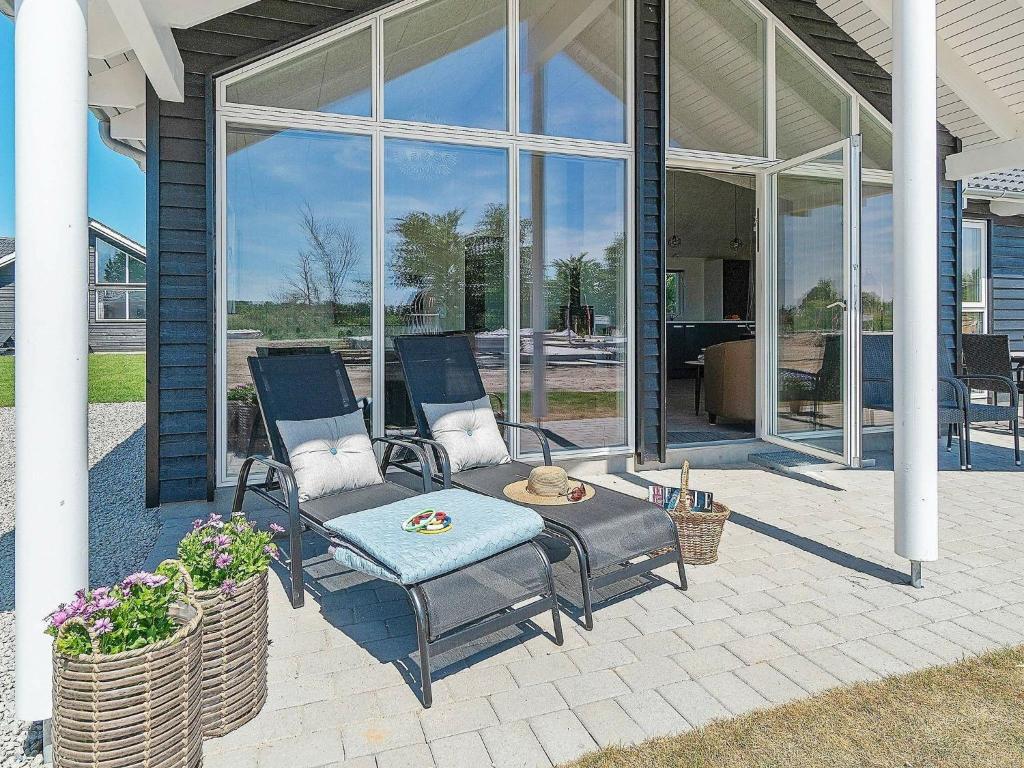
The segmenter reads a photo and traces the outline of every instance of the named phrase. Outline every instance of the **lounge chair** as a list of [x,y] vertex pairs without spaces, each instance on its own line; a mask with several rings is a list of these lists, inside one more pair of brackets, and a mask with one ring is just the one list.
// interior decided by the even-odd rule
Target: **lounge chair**
[[[959,377],[969,389],[985,391],[992,394],[992,404],[966,401],[971,422],[991,421],[1004,421],[1009,423],[1014,440],[1015,465],[1021,466],[1019,431],[1019,388],[1014,376],[1008,336],[997,334],[962,334],[963,374]],[[1007,405],[999,405],[1000,394],[1007,394]]]
[[[279,424],[345,416],[361,411],[340,354],[250,357],[248,361],[274,458],[248,457],[240,469],[232,512],[241,510],[247,494],[254,494],[288,515],[292,607],[301,607],[304,601],[302,535],[307,529],[328,540],[336,560],[353,569],[397,583],[405,590],[415,617],[424,706],[432,706],[430,657],[551,610],[556,644],[563,644],[555,585],[546,553],[532,538],[543,529],[540,519],[530,511],[514,505],[496,505],[491,499],[446,488],[435,492],[429,462],[421,446],[402,439],[374,438],[373,443],[385,446],[380,466],[383,482],[300,502],[299,487]],[[451,535],[429,536],[401,532],[402,520],[430,506],[452,510],[456,522]],[[387,471],[396,449],[408,450],[419,462],[419,491],[388,480]],[[254,465],[266,469],[266,480],[249,484],[249,476]],[[461,547],[454,557],[449,555],[453,544]],[[536,530],[530,529],[531,517],[536,519]]]
[[[663,509],[642,499],[601,488],[592,499],[569,505],[532,507],[543,518],[547,532],[570,545],[579,561],[585,628],[593,629],[592,590],[652,571],[667,564],[677,564],[681,590],[687,585],[675,524]],[[503,490],[507,484],[528,478],[532,467],[519,461],[469,469],[452,474],[444,448],[434,440],[423,409],[424,404],[456,404],[487,397],[468,337],[461,335],[410,336],[396,338],[395,346],[401,361],[419,435],[416,441],[433,451],[435,477],[440,481],[497,498],[504,498]],[[545,465],[552,464],[550,448],[544,431],[538,427],[497,419],[498,426],[530,432],[540,441]]]

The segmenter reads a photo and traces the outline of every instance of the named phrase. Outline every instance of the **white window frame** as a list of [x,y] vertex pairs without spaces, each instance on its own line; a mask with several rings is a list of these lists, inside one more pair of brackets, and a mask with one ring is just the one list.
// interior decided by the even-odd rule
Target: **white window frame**
[[[127,282],[130,277],[130,261],[134,259],[145,267],[147,262],[137,256],[129,249],[99,234],[93,233],[93,269],[95,277],[94,282],[94,321],[98,323],[145,323],[147,318],[130,318],[130,293],[135,292],[145,295],[148,283],[145,279],[140,282]],[[126,255],[125,282],[108,282],[100,279],[100,251],[99,247],[100,241]],[[125,318],[107,318],[101,316],[101,308],[100,295],[102,291],[123,291],[125,295]]]
[[[963,221],[963,229],[974,229],[980,231],[981,255],[981,263],[982,271],[979,283],[979,289],[981,300],[977,302],[967,302],[961,299],[960,314],[982,314],[982,333],[988,333],[989,325],[989,261],[988,222],[983,219],[964,219]],[[961,284],[958,288],[962,292],[962,270],[963,266],[961,261],[961,273],[959,277]]]
[[[216,407],[217,481],[221,486],[233,483],[226,466],[227,449],[226,272],[226,194],[226,135],[229,127],[308,130],[371,137],[373,221],[372,256],[373,299],[371,380],[374,401],[384,402],[384,259],[383,160],[385,139],[400,139],[505,149],[508,157],[510,234],[517,232],[520,215],[519,165],[521,152],[620,160],[624,165],[623,203],[625,214],[625,316],[628,321],[626,364],[624,368],[625,442],[619,446],[557,451],[557,461],[632,455],[635,451],[635,355],[637,331],[635,317],[635,161],[634,0],[624,0],[625,74],[624,111],[626,142],[620,143],[521,133],[519,126],[519,0],[507,0],[507,131],[427,124],[383,118],[383,25],[386,19],[435,0],[405,0],[216,79],[216,329],[217,403]],[[371,116],[361,117],[227,102],[226,89],[229,84],[365,29],[371,29],[372,71]],[[519,236],[509,236],[509,270],[506,297],[506,321],[510,331],[507,358],[508,393],[508,419],[520,420],[519,285]],[[517,430],[509,431],[511,455],[524,460],[539,460],[542,454],[522,452]],[[373,409],[373,435],[383,435],[383,409]]]
[[[146,294],[146,286],[138,288],[139,284],[105,284],[97,284],[95,291],[95,309],[94,316],[95,322],[102,323],[145,323],[147,318],[130,318],[130,293],[137,293]],[[100,316],[101,308],[100,294],[105,291],[114,292],[125,292],[125,318],[108,318]]]

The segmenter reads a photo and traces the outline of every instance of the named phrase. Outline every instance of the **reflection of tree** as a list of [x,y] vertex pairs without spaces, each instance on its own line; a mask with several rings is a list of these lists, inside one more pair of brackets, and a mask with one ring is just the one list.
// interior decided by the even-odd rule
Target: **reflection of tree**
[[862,313],[864,330],[882,332],[893,330],[893,301],[885,299],[873,292],[863,292],[862,297]]
[[[575,331],[580,332],[573,320],[580,314],[579,307],[588,306],[593,308],[595,313],[609,316],[612,328],[618,326],[620,309],[624,302],[623,268],[625,256],[625,236],[620,232],[604,250],[604,260],[597,260],[585,252],[553,261],[554,276],[547,281],[547,303],[550,310],[557,313],[556,327],[561,328],[565,323],[562,307],[568,307],[570,323]],[[587,327],[585,332],[591,332],[593,328]]]
[[414,301],[417,314],[437,314],[443,317],[444,326],[448,329],[462,328],[465,296],[466,262],[466,239],[460,230],[465,209],[453,209],[437,215],[421,211],[410,212],[396,221],[391,230],[399,238],[391,256],[392,279],[397,287],[418,289],[420,293]]
[[346,281],[358,258],[358,246],[355,236],[350,228],[338,225],[335,221],[318,217],[308,203],[301,210],[302,224],[308,245],[304,251],[305,258],[315,264],[319,272],[320,284],[320,296],[329,303],[333,315],[337,316],[341,305]]
[[833,309],[827,309],[828,305],[841,300],[840,292],[830,279],[824,277],[802,297],[797,307],[783,307],[780,312],[780,320],[784,329],[791,332],[814,331],[832,331],[840,329],[836,326],[836,314]]

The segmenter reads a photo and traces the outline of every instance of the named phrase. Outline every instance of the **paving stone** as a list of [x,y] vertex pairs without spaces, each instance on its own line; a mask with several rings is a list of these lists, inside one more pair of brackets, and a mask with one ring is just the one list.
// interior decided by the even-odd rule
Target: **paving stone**
[[601,645],[578,649],[568,652],[569,656],[578,669],[584,674],[592,672],[624,665],[636,661],[636,657],[620,642],[613,642]]
[[907,607],[921,614],[931,621],[936,621],[955,618],[969,613],[969,609],[952,601],[947,597],[936,597],[915,602]]
[[583,639],[590,645],[600,645],[605,643],[623,640],[641,635],[641,630],[630,620],[633,616],[646,613],[643,609],[632,611],[628,616],[614,617],[607,617],[603,609],[601,613],[601,621],[595,621],[594,629],[583,633]]
[[775,635],[759,635],[752,637],[746,637],[726,643],[725,647],[738,658],[746,664],[753,664],[792,654],[793,650]]
[[857,640],[846,642],[835,647],[859,663],[880,675],[885,676],[904,674],[912,670],[911,666],[897,658],[873,645],[866,640]]
[[957,624],[968,629],[976,634],[981,635],[1005,646],[1015,645],[1021,643],[1022,637],[1021,633],[995,623],[977,615],[971,615],[952,620]]
[[[419,744],[388,751],[376,755],[378,768],[434,768],[436,764],[429,747],[425,744]],[[449,768],[445,764],[442,768]]]
[[774,632],[785,629],[788,625],[768,611],[762,611],[749,614],[731,617],[724,620],[743,637],[750,637]]
[[753,613],[759,611],[763,611],[782,606],[782,602],[765,592],[749,592],[745,593],[723,598],[724,602],[741,614]]
[[918,669],[941,664],[942,658],[896,634],[888,633],[875,636],[866,640],[870,644],[885,651],[894,657],[904,662],[913,668]]
[[818,648],[830,646],[842,642],[843,638],[817,624],[809,624],[787,628],[774,634],[793,651],[801,653]]
[[579,674],[579,670],[566,653],[558,653],[539,658],[532,658],[512,663],[507,666],[507,670],[519,686],[524,687],[552,681],[561,678]]
[[847,684],[877,680],[880,675],[844,653],[836,647],[831,647],[808,652],[806,657],[829,674]]
[[520,719],[525,719],[564,709],[568,706],[552,683],[544,683],[537,685],[498,693],[491,696],[490,701],[493,708],[499,719],[503,722]]
[[916,612],[909,607],[896,605],[871,611],[864,614],[865,617],[880,624],[891,632],[916,626],[921,626],[930,622],[927,618]]
[[425,738],[417,717],[413,715],[370,720],[343,725],[342,730],[345,754],[349,758],[386,751],[425,742]]
[[737,611],[720,599],[707,599],[677,609],[694,624],[702,623],[737,615]]
[[[806,691],[778,670],[766,663],[761,663],[739,668],[733,673],[763,697],[774,704],[782,704],[807,696]],[[704,683],[707,688],[715,678],[709,678]]]
[[852,614],[821,622],[821,627],[841,637],[845,640],[856,640],[889,631],[877,622],[870,619],[863,614]]
[[998,643],[985,636],[979,634],[951,620],[930,623],[925,628],[945,639],[976,654],[980,654],[998,647]]
[[570,761],[597,749],[599,746],[573,712],[566,710],[530,720],[530,726],[552,763],[559,764]]
[[889,585],[865,590],[858,595],[879,609],[905,605],[914,601],[916,591],[909,586],[900,588]]
[[595,701],[611,698],[627,693],[630,689],[613,670],[600,670],[592,673],[582,674],[556,681],[554,685],[571,708]]
[[818,605],[822,607],[830,613],[836,616],[847,616],[864,613],[876,607],[855,595],[844,593],[827,593],[824,597],[814,601]]
[[926,626],[911,628],[899,631],[897,635],[915,645],[926,650],[939,658],[945,663],[949,664],[965,658],[971,655],[970,651],[939,635]]
[[733,669],[744,664],[743,661],[738,658],[725,647],[716,645],[688,652],[671,657],[691,678],[695,679]]
[[826,671],[802,655],[792,655],[773,660],[770,664],[808,693],[813,695],[842,684],[841,680]]
[[726,672],[704,678],[699,681],[700,685],[720,702],[734,715],[740,715],[754,710],[768,707],[771,703],[733,672]]
[[681,633],[688,631],[693,627],[687,626],[673,632],[668,631],[658,632],[651,634],[642,635],[624,640],[623,643],[637,659],[643,660],[655,658],[661,656],[668,656],[687,651],[691,649],[691,645],[682,639]]
[[646,736],[644,731],[622,708],[615,700],[608,699],[583,705],[573,711],[598,745],[603,748],[615,745],[628,746],[645,740]]
[[631,719],[638,724],[648,738],[662,737],[679,733],[690,728],[689,723],[656,691],[646,691],[618,697],[616,701]]
[[550,768],[552,764],[526,719],[505,723],[481,731],[480,735],[486,747],[495,768]]
[[491,760],[480,734],[476,732],[472,732],[430,741],[428,745],[435,764],[441,768],[480,768],[491,764]]
[[428,741],[484,728],[498,723],[497,716],[486,697],[459,702],[447,703],[442,706],[435,706],[422,712],[420,720],[424,735]]
[[261,751],[256,748],[239,749],[226,753],[205,754],[205,745],[204,747],[203,767],[208,768],[258,768]]
[[779,585],[768,577],[761,575],[752,575],[732,578],[724,580],[724,583],[737,594],[741,594],[751,592],[766,591]]
[[513,677],[508,667],[504,666],[481,667],[471,666],[443,678],[450,700],[459,701],[487,696],[517,687],[517,682]]
[[635,663],[616,668],[615,672],[631,690],[636,691],[648,690],[689,678],[688,673],[669,657],[659,656],[641,660]]
[[801,602],[779,607],[772,610],[772,614],[791,626],[799,626],[819,623],[830,619],[833,615],[821,607],[811,602]]
[[636,627],[638,631],[645,634],[656,632],[673,630],[677,628],[689,625],[691,621],[676,609],[667,608],[655,611],[638,613],[628,617],[628,621]]
[[[777,600],[780,604],[788,606],[815,600],[822,597],[822,593],[804,583],[790,583],[768,591],[765,594]],[[772,579],[778,581],[779,574],[773,573]]]
[[698,728],[712,721],[728,718],[730,713],[717,698],[713,696],[696,681],[683,681],[662,688],[658,691],[664,698],[685,720],[692,728]]
[[742,636],[731,626],[723,620],[716,620],[677,629],[675,633],[694,649],[703,648],[714,645],[722,645],[732,640],[738,639]]

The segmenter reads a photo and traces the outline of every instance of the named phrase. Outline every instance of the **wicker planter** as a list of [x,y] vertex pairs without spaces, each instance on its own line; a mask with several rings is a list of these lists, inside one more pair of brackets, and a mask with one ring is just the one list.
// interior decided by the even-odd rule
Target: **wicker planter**
[[225,597],[217,589],[194,592],[194,598],[203,610],[202,691],[203,703],[202,713],[203,733],[205,738],[222,736],[234,730],[257,715],[265,703],[267,692],[268,613],[267,594],[268,575],[266,571],[241,583],[233,596]]
[[97,653],[71,658],[54,652],[52,730],[55,768],[198,768],[202,763],[202,613],[196,604],[186,600],[172,606],[172,614],[181,628],[170,638],[136,650],[108,655]]
[[680,505],[669,513],[676,525],[681,554],[684,563],[691,565],[705,565],[715,563],[718,558],[718,549],[725,523],[730,514],[729,508],[718,502],[713,502],[712,512],[695,512],[688,509],[689,499],[687,493],[689,486],[689,465],[687,461],[682,468]]

